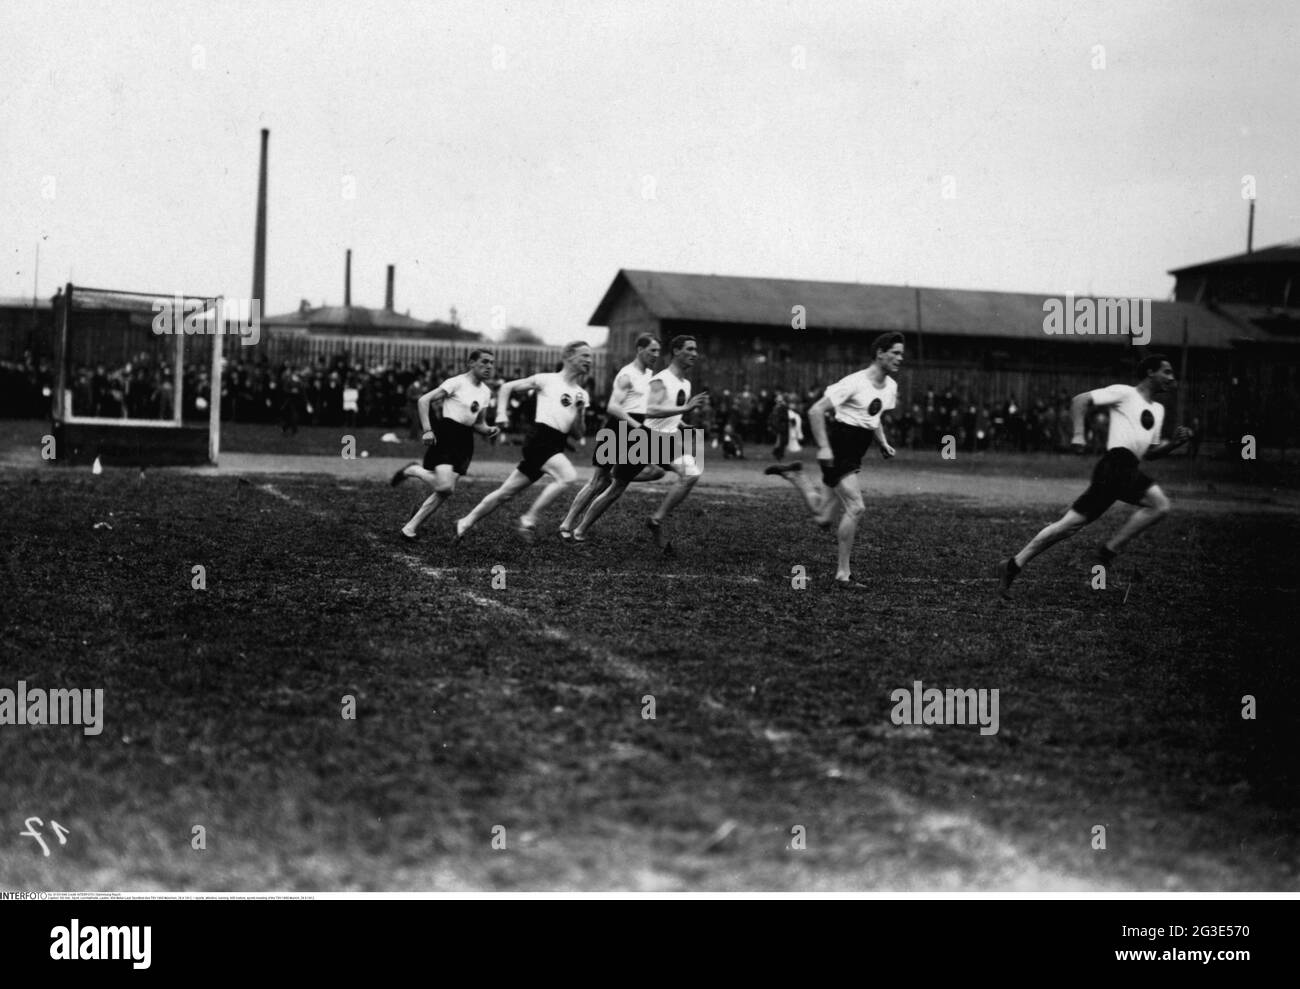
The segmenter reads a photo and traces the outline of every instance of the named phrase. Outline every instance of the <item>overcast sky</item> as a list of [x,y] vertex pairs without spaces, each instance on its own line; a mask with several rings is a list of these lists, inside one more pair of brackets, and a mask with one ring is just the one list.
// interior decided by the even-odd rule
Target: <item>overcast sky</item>
[[1293,3],[1096,3],[636,2],[300,3],[0,3],[0,135],[3,296],[32,295],[37,241],[42,296],[67,280],[101,287],[250,295],[260,128],[271,129],[267,312],[342,301],[344,249],[353,248],[353,303],[382,306],[386,264],[397,265],[396,308],[423,319],[445,318],[453,304],[471,330],[526,324],[551,341],[605,338],[585,325],[618,268],[1057,293],[1069,291],[1166,298],[1173,287],[1166,269],[1245,250],[1247,209],[1242,183],[1252,176],[1258,198],[1255,246],[1300,239],[1300,5]]

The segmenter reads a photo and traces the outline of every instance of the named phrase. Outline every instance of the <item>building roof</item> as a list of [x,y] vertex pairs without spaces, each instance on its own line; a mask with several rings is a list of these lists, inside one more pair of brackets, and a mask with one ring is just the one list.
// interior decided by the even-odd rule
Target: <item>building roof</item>
[[426,322],[389,310],[355,306],[322,306],[313,308],[304,307],[292,312],[263,318],[264,324],[303,327],[319,327],[363,333],[370,329],[405,330],[418,335],[428,326]]
[[[589,321],[591,325],[606,326],[618,300],[625,291],[633,291],[655,319],[790,327],[794,305],[804,306],[807,327],[875,333],[889,331],[916,332],[918,297],[922,331],[927,334],[1022,339],[1049,339],[1084,342],[1096,337],[1068,335],[1045,337],[1045,301],[1051,299],[1065,300],[1065,295],[1053,295],[691,274],[621,269]],[[1270,335],[1248,325],[1239,324],[1191,302],[1152,302],[1152,345],[1175,346],[1182,344],[1183,320],[1187,322],[1188,344],[1200,347],[1226,347],[1241,339],[1271,339]]]
[[1178,275],[1209,268],[1232,266],[1280,264],[1300,265],[1300,241],[1292,241],[1249,252],[1230,256],[1214,260],[1172,269],[1168,273],[1172,275]]
[[358,306],[324,306],[312,308],[305,305],[297,311],[263,318],[263,325],[291,329],[316,330],[361,336],[378,332],[389,335],[400,335],[422,339],[451,339],[480,340],[482,335],[442,321],[424,321],[386,309],[376,309]]

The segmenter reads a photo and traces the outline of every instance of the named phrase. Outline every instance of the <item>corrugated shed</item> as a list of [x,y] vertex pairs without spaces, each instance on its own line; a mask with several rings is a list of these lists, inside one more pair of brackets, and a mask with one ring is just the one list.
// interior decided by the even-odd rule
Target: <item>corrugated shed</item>
[[[1097,337],[1069,335],[1049,336],[1044,332],[1045,300],[1056,299],[1066,306],[1067,296],[949,289],[621,270],[589,322],[603,327],[621,294],[632,290],[656,319],[790,327],[794,306],[804,306],[807,327],[875,333],[894,330],[915,333],[917,326],[917,300],[919,292],[921,324],[925,334],[1087,342]],[[1267,334],[1235,324],[1198,305],[1175,302],[1151,302],[1152,345],[1176,346],[1182,343],[1185,318],[1190,346],[1224,348],[1242,338],[1267,338]]]

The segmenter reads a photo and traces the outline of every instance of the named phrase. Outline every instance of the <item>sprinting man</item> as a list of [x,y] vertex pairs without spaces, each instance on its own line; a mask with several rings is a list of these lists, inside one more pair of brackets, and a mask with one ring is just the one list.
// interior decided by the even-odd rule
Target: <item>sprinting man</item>
[[[698,346],[694,337],[679,334],[670,341],[671,362],[667,368],[656,373],[651,378],[643,428],[650,433],[648,447],[651,451],[671,451],[657,465],[675,473],[677,477],[658,508],[646,521],[658,547],[666,553],[671,552],[671,544],[663,527],[667,517],[688,495],[703,472],[695,455],[702,452],[694,442],[683,442],[685,435],[680,428],[683,416],[708,404],[707,393],[691,396],[692,384],[685,376],[694,366],[698,358]],[[574,542],[585,542],[589,529],[626,490],[629,483],[638,476],[645,464],[620,464],[614,466],[609,487],[593,501],[571,536]]]
[[[490,350],[476,349],[470,352],[468,371],[448,379],[435,389],[420,396],[416,402],[417,414],[426,448],[422,466],[414,461],[394,473],[391,483],[395,487],[408,477],[421,479],[434,490],[401,530],[401,537],[408,542],[416,541],[418,527],[453,495],[459,478],[467,473],[473,456],[475,432],[492,439],[499,431],[497,427],[485,425],[485,416],[492,397],[488,382],[494,374],[494,356]],[[440,414],[431,422],[431,413],[435,408]]]
[[582,384],[588,377],[593,361],[592,348],[585,342],[578,341],[567,344],[563,352],[563,371],[538,374],[504,383],[499,390],[497,400],[497,423],[504,428],[508,413],[510,396],[515,392],[537,389],[534,423],[525,437],[521,461],[501,486],[489,494],[469,513],[456,523],[456,538],[460,539],[478,522],[546,474],[551,479],[518,522],[517,531],[525,541],[534,541],[537,516],[550,502],[563,493],[576,478],[576,471],[565,454],[568,438],[582,438],[589,396]]
[[[641,334],[636,341],[636,358],[621,369],[616,376],[606,408],[607,417],[603,427],[617,432],[620,421],[628,422],[627,429],[637,428],[644,422],[650,383],[661,349],[660,341],[650,334]],[[559,529],[562,540],[569,541],[573,528],[593,499],[605,491],[610,486],[613,465],[596,462],[599,445],[593,455],[594,474],[590,480],[577,494]],[[640,472],[634,480],[641,481],[655,480],[663,476],[665,472],[662,467],[648,466]]]
[[[838,555],[835,587],[866,587],[852,579],[851,556],[859,522],[865,508],[857,477],[863,457],[875,438],[883,459],[896,455],[886,436],[882,420],[883,413],[897,406],[897,381],[891,376],[897,373],[904,357],[904,335],[896,332],[879,335],[872,344],[874,359],[871,365],[830,385],[809,411],[810,426],[818,448],[817,456],[822,472],[822,487],[819,492],[802,472],[802,462],[769,466],[764,473],[779,476],[791,482],[803,497],[816,523],[823,528],[830,529],[837,506],[844,507],[837,531]],[[828,426],[826,416],[835,413]]]
[[1140,382],[1135,386],[1116,384],[1074,396],[1071,406],[1073,429],[1072,450],[1081,454],[1085,449],[1085,420],[1090,406],[1111,409],[1106,451],[1093,470],[1090,485],[1059,520],[1043,528],[1016,555],[1001,561],[996,568],[1001,597],[1010,598],[1010,586],[1029,561],[1053,545],[1072,536],[1101,516],[1117,500],[1139,507],[1111,539],[1097,547],[1096,559],[1107,567],[1129,541],[1164,518],[1170,510],[1169,500],[1154,481],[1139,468],[1140,460],[1161,458],[1188,441],[1193,433],[1179,425],[1172,440],[1160,441],[1165,409],[1154,397],[1177,387],[1171,363],[1163,355],[1152,354],[1139,363]]

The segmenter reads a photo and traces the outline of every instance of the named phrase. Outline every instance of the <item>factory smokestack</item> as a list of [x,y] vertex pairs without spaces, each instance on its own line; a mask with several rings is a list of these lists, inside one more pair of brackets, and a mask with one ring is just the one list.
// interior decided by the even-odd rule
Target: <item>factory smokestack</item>
[[1247,254],[1253,253],[1253,230],[1255,211],[1255,200],[1251,198],[1249,208],[1248,231],[1248,235]]
[[261,145],[258,195],[256,217],[252,298],[257,301],[266,312],[265,291],[267,213],[267,191],[269,130],[264,128],[261,131]]
[[350,248],[346,250],[345,272],[344,306],[351,307],[351,264],[352,252]]
[[394,307],[394,282],[395,266],[391,264],[387,266],[387,282],[385,308],[389,311],[393,311]]

